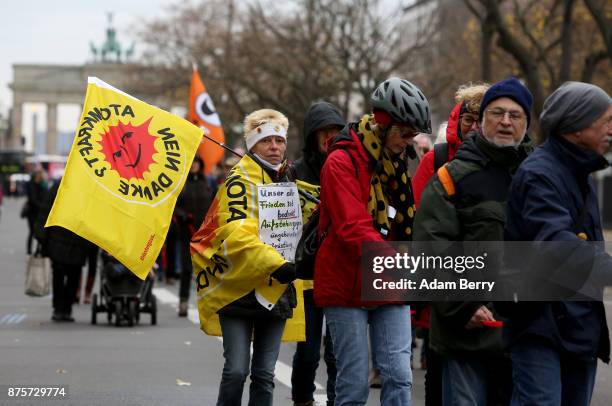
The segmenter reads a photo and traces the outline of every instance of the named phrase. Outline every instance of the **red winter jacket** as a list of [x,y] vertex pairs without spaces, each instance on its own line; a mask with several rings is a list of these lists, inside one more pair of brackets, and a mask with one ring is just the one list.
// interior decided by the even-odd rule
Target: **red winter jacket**
[[[361,274],[360,270],[361,244],[365,241],[384,241],[373,225],[373,220],[366,208],[370,191],[370,184],[373,168],[369,163],[372,158],[364,148],[354,131],[356,126],[353,124],[344,130],[332,146],[321,173],[321,194],[319,232],[328,231],[318,251],[315,264],[314,285],[314,299],[317,306],[349,306],[354,307],[361,306]],[[347,152],[354,157],[353,163]]]
[[[415,204],[418,208],[419,201],[422,193],[434,173],[434,150],[432,149],[423,156],[412,180],[412,185],[414,196]],[[459,118],[461,103],[457,103],[452,110],[448,120],[448,124],[446,130],[446,138],[448,145],[448,161],[452,160],[462,141],[458,136]]]

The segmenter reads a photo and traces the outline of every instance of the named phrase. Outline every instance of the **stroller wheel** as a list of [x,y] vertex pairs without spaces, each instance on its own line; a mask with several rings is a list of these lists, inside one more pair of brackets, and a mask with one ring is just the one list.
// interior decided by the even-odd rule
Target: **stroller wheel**
[[92,298],[91,311],[92,312],[91,319],[91,323],[94,325],[98,324],[97,323],[97,312],[98,298],[97,294],[93,294]]
[[121,300],[116,300],[115,302],[114,300],[115,314],[115,326],[120,326],[121,324],[123,309],[123,304]]

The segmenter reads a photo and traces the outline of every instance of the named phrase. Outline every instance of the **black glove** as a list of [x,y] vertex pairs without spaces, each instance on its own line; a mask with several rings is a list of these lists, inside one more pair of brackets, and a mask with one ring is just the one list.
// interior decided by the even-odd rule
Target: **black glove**
[[286,284],[290,283],[296,279],[296,275],[295,264],[290,262],[286,262],[271,274],[271,278],[272,277],[282,284]]

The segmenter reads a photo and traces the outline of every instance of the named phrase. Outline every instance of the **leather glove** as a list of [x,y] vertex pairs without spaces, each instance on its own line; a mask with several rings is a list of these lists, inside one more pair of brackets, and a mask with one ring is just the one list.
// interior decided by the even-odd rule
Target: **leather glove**
[[296,275],[295,264],[290,262],[286,262],[271,274],[271,278],[272,277],[282,284],[286,284],[290,283],[296,279]]

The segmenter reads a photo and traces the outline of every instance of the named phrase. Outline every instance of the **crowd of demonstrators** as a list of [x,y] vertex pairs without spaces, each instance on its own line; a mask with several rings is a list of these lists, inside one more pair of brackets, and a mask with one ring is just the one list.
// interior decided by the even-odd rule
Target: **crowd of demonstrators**
[[[480,131],[463,141],[450,162],[438,169],[436,177],[426,186],[421,198],[414,229],[414,239],[420,241],[503,241],[506,203],[511,180],[519,165],[527,156],[529,150],[526,132],[529,125],[533,97],[528,89],[514,77],[493,84],[484,94],[479,108]],[[430,319],[430,347],[443,358],[442,401],[444,405],[508,405],[510,398],[512,381],[510,360],[503,352],[501,329],[483,326],[483,321],[494,321],[499,318],[490,302],[461,301],[433,303]],[[479,255],[473,252],[463,252],[468,255]]]
[[[335,106],[326,102],[319,102],[312,105],[306,113],[303,129],[304,143],[302,156],[294,162],[290,168],[290,177],[298,182],[298,186],[317,198],[319,197],[320,175],[327,153],[327,148],[329,143],[345,125],[345,121],[339,109]],[[324,320],[323,310],[315,306],[312,291],[313,285],[312,281],[304,281],[304,305],[306,332],[306,341],[298,343],[294,356],[291,380],[292,386],[292,398],[295,406],[306,406],[314,404],[315,379],[320,357],[320,351]],[[333,406],[335,401],[336,362],[333,353],[333,348],[330,331],[326,328],[324,343],[324,359],[327,369],[327,385],[326,389],[328,406]],[[313,213],[306,205],[315,206],[308,199],[301,199],[304,225]]]
[[203,254],[193,257],[195,272],[205,268],[222,270],[199,275],[198,283],[204,285],[200,278],[206,277],[207,293],[199,296],[200,319],[205,333],[223,336],[224,364],[218,395],[217,405],[240,405],[245,381],[250,372],[249,405],[258,406],[273,405],[274,371],[282,339],[290,339],[286,335],[289,328],[287,320],[292,318],[297,301],[297,293],[292,282],[295,278],[295,267],[270,245],[265,244],[259,237],[258,226],[257,185],[268,184],[283,180],[286,168],[285,153],[287,146],[288,120],[281,112],[265,109],[253,112],[246,117],[244,125],[245,140],[248,151],[232,169],[226,181],[220,188],[202,226],[192,240],[192,248]]
[[26,251],[28,255],[32,254],[32,247],[34,240],[34,230],[35,222],[38,218],[42,207],[45,203],[48,193],[48,185],[46,180],[44,171],[41,168],[34,171],[30,180],[26,185],[27,197],[21,212],[21,217],[27,220],[28,228],[28,235],[26,243]]
[[[605,253],[592,251],[589,242],[603,241],[602,229],[596,189],[591,174],[608,166],[604,154],[611,144],[612,130],[612,106],[610,96],[598,86],[576,82],[566,82],[546,99],[540,119],[541,133],[548,140],[527,158],[514,177],[509,194],[505,238],[510,241],[569,241],[585,248],[587,259],[607,273],[612,269],[612,258]],[[599,301],[563,301],[548,303],[519,303],[504,326],[504,337],[511,353],[514,385],[512,405],[589,405],[592,396],[598,358],[608,364],[610,357],[609,333],[603,303]]]
[[409,175],[405,155],[406,149],[417,132],[430,132],[429,106],[422,92],[410,82],[397,78],[391,78],[380,84],[371,95],[373,113],[364,115],[358,122],[349,123],[334,140],[321,174],[321,194],[319,231],[325,234],[316,257],[314,298],[316,305],[322,307],[331,333],[337,368],[336,387],[336,405],[365,404],[368,396],[369,347],[368,336],[369,331],[374,363],[381,376],[381,404],[386,405],[411,405],[412,376],[410,366],[411,338],[410,314],[409,305],[394,303],[370,303],[361,301],[359,264],[362,243],[368,241],[380,242],[389,240],[404,241],[411,239],[414,207]]
[[[187,316],[191,278],[196,275],[201,328],[208,334],[223,336],[224,363],[216,405],[241,405],[246,378],[250,376],[249,405],[272,405],[275,366],[282,342],[300,339],[293,357],[292,401],[295,406],[314,406],[315,378],[323,342],[327,375],[327,405],[366,405],[370,364],[380,373],[381,405],[412,405],[411,305],[393,300],[363,301],[361,294],[362,244],[366,242],[421,241],[570,241],[594,258],[585,272],[610,272],[612,257],[588,243],[603,241],[597,194],[591,174],[610,165],[604,157],[612,141],[612,106],[609,94],[595,85],[567,81],[546,99],[540,119],[543,144],[534,149],[527,135],[534,99],[526,86],[513,76],[493,84],[467,84],[459,87],[445,132],[446,142],[432,147],[429,103],[418,87],[406,80],[392,77],[377,85],[371,96],[372,111],[347,125],[338,107],[326,102],[313,103],[305,114],[303,156],[290,166],[286,160],[288,120],[279,110],[256,110],[244,119],[246,152],[242,158],[229,158],[211,183],[200,157],[195,158],[178,199],[168,240],[167,281],[173,281],[175,268],[181,267],[179,316]],[[426,405],[504,405],[588,406],[592,398],[598,358],[609,363],[611,345],[602,301],[491,303],[467,298],[463,301],[429,303],[417,321],[426,332]],[[319,243],[313,281],[296,282],[295,266],[260,238],[257,186],[290,181],[319,199]],[[97,258],[97,247],[62,227],[43,228],[59,188],[58,180],[48,192],[42,171],[36,171],[27,187],[27,201],[21,216],[28,219],[27,252],[32,254],[32,236],[40,241],[43,254],[51,258],[53,273],[53,321],[74,321],[72,314],[82,268],[88,257]],[[85,304],[90,300],[96,266],[94,261],[85,285]],[[307,222],[314,210],[314,204],[302,201],[303,222]],[[410,178],[409,163],[419,161],[414,178]]]
[[[189,246],[191,238],[203,220],[208,210],[215,192],[204,172],[204,163],[200,156],[196,155],[189,171],[187,179],[177,200],[173,218],[176,223],[176,241],[178,248],[177,253],[180,257],[181,269],[179,293],[179,316],[184,317],[188,316],[188,303],[190,294],[192,275],[193,276],[190,250]],[[173,259],[168,262],[175,262]]]

